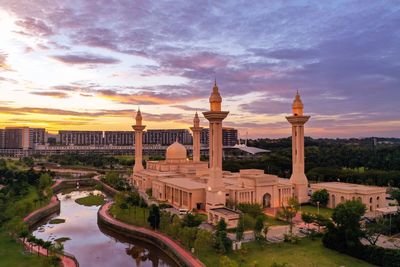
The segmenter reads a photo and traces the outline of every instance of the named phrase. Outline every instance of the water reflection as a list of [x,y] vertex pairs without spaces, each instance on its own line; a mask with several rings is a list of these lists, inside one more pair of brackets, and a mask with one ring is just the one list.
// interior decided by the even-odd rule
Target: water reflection
[[[177,266],[175,262],[164,253],[157,248],[147,243],[123,237],[110,232],[103,229],[97,225],[97,212],[100,206],[93,206],[89,207],[80,205],[75,202],[76,199],[87,196],[91,193],[96,194],[101,194],[100,191],[93,190],[91,191],[74,191],[64,195],[60,193],[58,196],[61,201],[61,209],[60,214],[48,219],[46,224],[42,225],[33,232],[35,236],[43,239],[53,241],[58,238],[67,237],[71,239],[64,242],[64,249],[75,256],[79,262],[81,267],[92,266],[104,267],[121,266],[127,266],[158,267]],[[57,224],[49,224],[48,221],[54,218],[66,219],[65,223]]]

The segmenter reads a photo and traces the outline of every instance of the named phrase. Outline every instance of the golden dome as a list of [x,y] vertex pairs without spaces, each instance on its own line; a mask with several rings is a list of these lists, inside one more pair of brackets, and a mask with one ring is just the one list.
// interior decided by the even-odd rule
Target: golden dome
[[185,147],[177,141],[176,141],[168,147],[166,151],[166,159],[169,160],[182,159],[186,159],[187,157],[187,151]]
[[296,116],[302,116],[303,114],[303,104],[300,97],[298,90],[295,97],[295,101],[294,99],[292,107],[293,111],[293,115]]

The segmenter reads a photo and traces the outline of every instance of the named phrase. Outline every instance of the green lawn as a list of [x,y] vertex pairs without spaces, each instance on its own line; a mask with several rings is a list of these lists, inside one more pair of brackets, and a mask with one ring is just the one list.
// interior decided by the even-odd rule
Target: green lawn
[[[323,247],[322,243],[319,239],[312,241],[309,239],[302,239],[299,244],[294,244],[284,243],[274,244],[264,243],[258,244],[254,242],[243,244],[243,247],[241,251],[234,252],[228,255],[229,258],[235,260],[239,266],[251,266],[268,267],[275,263],[281,264],[286,263],[288,267],[337,267],[341,266],[350,267],[365,267],[374,266],[365,262]],[[206,266],[219,266],[219,255],[214,252],[210,252],[205,255],[199,255],[199,257]]]
[[268,215],[265,222],[270,226],[289,225],[288,224],[288,223],[284,221],[280,220],[277,219],[277,218],[269,216]]
[[100,195],[90,195],[85,197],[76,199],[75,202],[81,205],[88,206],[99,206],[105,203],[105,201],[104,196]]
[[[313,214],[317,214],[318,212],[318,208],[314,206],[310,205],[302,205],[301,208],[301,212],[305,212]],[[327,218],[331,218],[333,211],[333,209],[326,208],[322,207],[319,208],[319,213],[325,217]]]
[[147,220],[149,213],[148,209],[147,208],[143,208],[132,206],[131,205],[129,209],[124,210],[120,208],[113,204],[109,212],[119,220],[129,224],[145,227],[148,227],[148,223]]
[[49,224],[58,224],[65,223],[66,220],[64,219],[58,218],[56,218],[51,220],[50,219]]
[[13,238],[5,234],[0,230],[0,266],[4,266],[33,267],[44,267],[51,266],[47,261],[46,257],[38,256],[35,254],[25,254],[22,244],[17,243]]

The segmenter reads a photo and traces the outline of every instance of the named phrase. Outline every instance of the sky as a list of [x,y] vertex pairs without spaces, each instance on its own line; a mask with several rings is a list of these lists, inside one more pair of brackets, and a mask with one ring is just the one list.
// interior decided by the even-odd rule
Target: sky
[[[11,126],[43,127],[53,134],[59,130],[130,130],[136,112],[139,106],[148,129],[171,128],[186,128],[191,125],[195,111],[202,112],[209,108],[208,100],[215,78],[223,99],[222,108],[230,112],[223,125],[238,128],[241,135],[251,137],[288,137],[292,131],[285,117],[291,113],[291,105],[297,90],[301,93],[305,114],[312,117],[306,125],[305,135],[315,137],[364,137],[369,136],[400,137],[400,4],[396,1],[199,1],[51,0],[0,0],[0,128]],[[207,121],[201,116],[201,126],[207,126]]]

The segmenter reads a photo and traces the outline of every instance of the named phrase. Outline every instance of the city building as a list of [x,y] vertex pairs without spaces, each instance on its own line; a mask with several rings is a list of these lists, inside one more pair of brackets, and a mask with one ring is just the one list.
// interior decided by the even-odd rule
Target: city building
[[0,149],[4,149],[5,147],[5,131],[4,129],[0,129]]
[[[234,146],[239,143],[238,142],[238,130],[234,128],[223,127],[222,132],[222,139],[223,147],[230,147]],[[200,143],[203,145],[208,146],[209,144],[209,129],[207,128],[203,128],[201,132],[200,139]]]
[[29,140],[30,144],[29,146],[30,148],[34,148],[35,145],[44,145],[46,142],[46,130],[43,128],[29,128]]
[[153,144],[166,145],[170,145],[176,141],[177,140],[181,143],[185,145],[189,145],[192,144],[192,136],[189,131],[188,129],[151,129],[146,131],[145,131],[143,135],[143,143],[146,144]]
[[101,145],[103,142],[103,132],[101,131],[81,131],[65,130],[61,130],[60,132],[59,130],[60,141],[61,145]]
[[385,187],[371,186],[339,182],[325,182],[321,183],[311,184],[311,188],[312,192],[323,189],[327,190],[329,194],[329,199],[327,207],[331,208],[335,208],[339,204],[349,200],[358,200],[364,204],[367,209],[367,213],[376,211],[378,209],[383,208],[387,206],[386,193],[387,189]]
[[30,139],[30,129],[27,127],[7,127],[5,128],[4,137],[4,148],[7,149],[21,149],[25,150],[29,149],[31,144]]
[[105,131],[104,134],[104,139],[103,144],[107,145],[122,146],[133,146],[134,142],[134,133],[131,131]]

